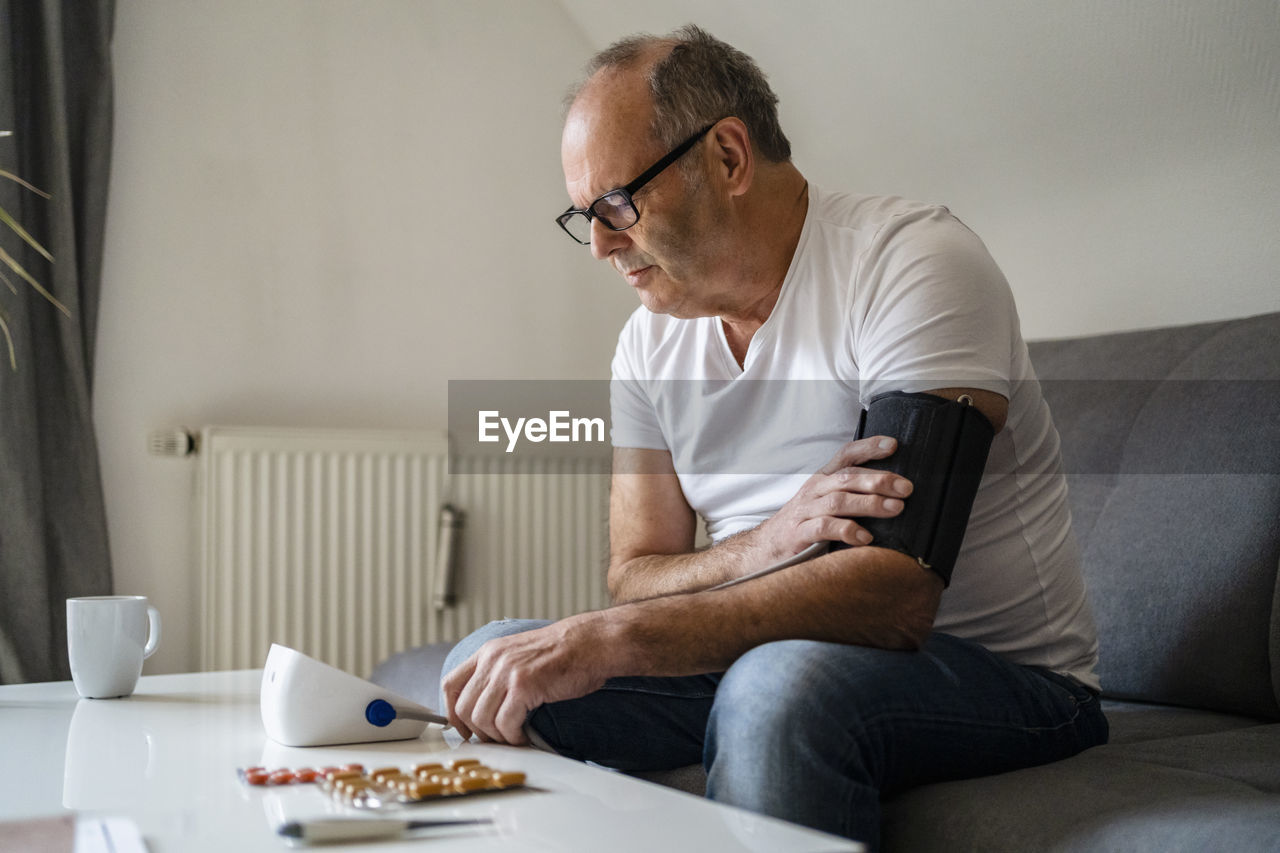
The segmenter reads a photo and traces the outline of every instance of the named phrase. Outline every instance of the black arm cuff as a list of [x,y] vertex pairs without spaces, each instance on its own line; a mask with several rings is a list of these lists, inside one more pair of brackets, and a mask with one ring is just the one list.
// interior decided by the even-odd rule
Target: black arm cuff
[[858,518],[859,523],[874,536],[872,544],[906,553],[949,583],[994,436],[992,423],[965,398],[958,403],[927,393],[891,392],[874,398],[862,414],[856,438],[884,435],[898,439],[898,448],[889,458],[863,463],[863,467],[891,471],[910,480],[914,487],[901,514],[892,518]]

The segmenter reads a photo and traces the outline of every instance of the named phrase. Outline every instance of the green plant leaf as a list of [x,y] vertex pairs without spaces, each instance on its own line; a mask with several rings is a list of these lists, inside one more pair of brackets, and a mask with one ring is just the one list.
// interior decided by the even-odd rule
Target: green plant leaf
[[46,199],[52,198],[50,194],[36,187],[14,174],[0,168],[0,177],[6,178],[41,196]]
[[[70,318],[71,313],[67,307],[56,298],[32,276],[6,251],[0,246],[0,262],[16,273],[27,282],[48,301]],[[37,251],[50,262],[54,260],[51,254],[22,227],[4,208],[0,206],[0,221],[6,225],[26,243]],[[9,316],[0,304],[0,331],[5,338],[11,369],[16,372],[17,366],[15,350],[9,323]],[[46,199],[52,198],[50,194],[39,189],[11,172],[0,169],[0,177],[12,181]],[[7,276],[0,272],[0,280],[16,295],[17,289]],[[0,136],[10,136],[12,131],[0,131]]]
[[55,297],[34,278],[10,255],[4,249],[0,247],[0,260],[27,282],[52,304],[70,318],[71,314],[68,308]]
[[22,227],[3,207],[0,207],[0,221],[7,225],[21,238],[50,262],[54,260],[51,254]]
[[0,308],[0,332],[3,332],[7,345],[10,364],[13,371],[16,372],[17,368],[15,351],[12,338],[7,321],[7,314]]

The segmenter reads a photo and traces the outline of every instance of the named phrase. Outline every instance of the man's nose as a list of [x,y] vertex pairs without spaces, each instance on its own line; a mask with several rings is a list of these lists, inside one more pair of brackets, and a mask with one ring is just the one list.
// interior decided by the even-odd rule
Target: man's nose
[[632,242],[626,231],[616,231],[605,226],[598,217],[591,220],[591,242],[590,246],[593,257],[598,260],[606,259],[614,251],[620,248],[624,248]]

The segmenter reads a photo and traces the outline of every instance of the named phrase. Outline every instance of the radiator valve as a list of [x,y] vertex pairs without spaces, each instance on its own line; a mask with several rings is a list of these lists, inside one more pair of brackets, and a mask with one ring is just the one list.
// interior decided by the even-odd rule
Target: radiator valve
[[199,452],[199,435],[184,428],[172,428],[151,431],[148,436],[147,447],[149,453],[154,456],[183,457],[194,455]]
[[435,585],[434,603],[437,610],[443,610],[454,605],[456,601],[455,585],[462,531],[465,525],[465,512],[451,504],[445,504],[441,507],[438,521],[439,527],[439,539],[435,567]]

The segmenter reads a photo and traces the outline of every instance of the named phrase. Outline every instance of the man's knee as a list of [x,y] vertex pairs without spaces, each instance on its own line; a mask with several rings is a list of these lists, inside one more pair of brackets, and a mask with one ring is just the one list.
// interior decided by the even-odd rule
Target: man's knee
[[757,646],[737,660],[726,673],[717,692],[712,718],[723,736],[740,731],[747,737],[771,736],[775,729],[780,737],[794,736],[796,727],[811,729],[838,722],[847,727],[851,718],[857,715],[860,698],[875,694],[875,686],[902,656],[909,653],[806,640],[788,640]]
[[715,698],[704,751],[704,764],[708,773],[707,793],[710,798],[839,834],[855,835],[871,839],[878,793],[860,764],[859,734],[865,693],[888,664],[881,655],[902,654],[814,641],[788,640],[759,646],[738,659],[725,674]]
[[799,652],[796,646],[804,641],[784,641],[759,646],[745,653],[726,672],[717,691],[712,711],[711,732],[715,737],[731,739],[740,734],[750,739],[752,732],[764,734],[779,724],[785,725],[785,719],[794,712],[797,696],[802,694],[804,676],[789,665]]
[[[778,779],[812,774],[819,765],[843,778],[847,773],[864,782],[868,774],[864,764],[869,748],[867,738],[883,715],[893,713],[895,684],[911,653],[805,640],[788,640],[761,645],[739,658],[726,673],[717,692],[710,717],[704,751],[704,764],[710,775],[709,790],[725,795],[729,789],[751,788],[751,779],[759,779],[762,785],[776,784]],[[735,799],[750,799],[753,794],[732,794]]]

